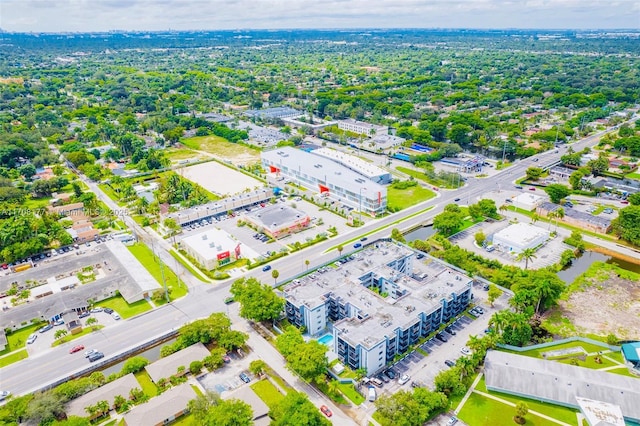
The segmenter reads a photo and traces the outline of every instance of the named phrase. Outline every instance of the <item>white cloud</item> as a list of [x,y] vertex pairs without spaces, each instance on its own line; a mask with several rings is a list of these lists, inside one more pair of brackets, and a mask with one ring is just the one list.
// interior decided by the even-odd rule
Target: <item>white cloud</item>
[[30,0],[0,0],[0,25],[4,30],[19,31],[97,31],[114,29],[135,30],[269,28],[407,27],[494,28],[640,28],[640,15],[637,0],[620,0],[609,2],[601,0],[286,0]]

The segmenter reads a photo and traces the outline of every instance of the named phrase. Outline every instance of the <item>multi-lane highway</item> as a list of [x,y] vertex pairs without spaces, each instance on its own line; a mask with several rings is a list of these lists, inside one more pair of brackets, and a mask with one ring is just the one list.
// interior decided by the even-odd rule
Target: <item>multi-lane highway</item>
[[[107,327],[73,342],[104,352],[107,358],[132,349],[190,321],[207,316],[214,311],[227,311],[223,301],[233,280],[206,285],[194,277],[167,252],[168,245],[164,242],[156,242],[155,247],[157,252],[167,265],[175,266],[189,288],[189,294],[184,298],[113,326]],[[344,243],[343,255],[353,249],[351,241],[358,236],[392,224],[400,219],[421,211],[428,207],[434,207],[425,213],[409,218],[394,227],[407,228],[422,223],[442,211],[445,205],[457,198],[461,199],[460,203],[481,198],[482,194],[498,189],[499,185],[508,185],[523,174],[528,167],[535,166],[541,167],[558,161],[565,150],[561,149],[557,153],[553,151],[539,154],[537,163],[531,158],[522,161],[488,178],[469,180],[464,188],[456,191],[441,191],[438,197],[376,221],[370,222],[366,226],[272,262],[272,267],[280,272],[280,278],[292,277],[306,270],[305,259],[311,262],[310,268],[329,262],[338,256],[338,251],[328,249]],[[18,395],[37,390],[48,384],[73,375],[86,368],[89,362],[81,356],[71,356],[68,352],[69,344],[65,344],[38,355],[0,369],[0,387]],[[593,135],[571,145],[575,151],[594,145],[602,135],[613,129]],[[274,282],[270,272],[263,272],[258,268],[246,274],[268,283]],[[154,239],[130,219],[125,217],[126,223],[147,242]],[[110,208],[119,209],[95,184],[88,184]],[[389,236],[391,227],[387,227],[374,232],[368,236],[369,241]]]

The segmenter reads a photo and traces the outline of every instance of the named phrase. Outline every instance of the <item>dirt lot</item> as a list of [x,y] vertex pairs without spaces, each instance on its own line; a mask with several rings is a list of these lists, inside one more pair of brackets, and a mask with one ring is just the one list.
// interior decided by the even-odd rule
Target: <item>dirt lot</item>
[[640,339],[640,281],[637,275],[629,272],[615,269],[610,265],[601,262],[597,262],[571,286],[576,288],[566,300],[560,301],[559,306],[546,315],[546,319],[558,328],[560,334],[568,333],[572,331],[580,333],[591,333],[605,336],[611,333],[615,334],[618,338],[631,339]]

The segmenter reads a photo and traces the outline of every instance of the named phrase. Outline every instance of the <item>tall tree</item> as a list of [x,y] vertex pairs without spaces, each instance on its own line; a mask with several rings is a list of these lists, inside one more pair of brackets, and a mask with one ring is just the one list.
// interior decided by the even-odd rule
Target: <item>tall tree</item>
[[536,251],[535,248],[527,248],[523,250],[517,255],[517,260],[520,261],[524,259],[525,261],[525,271],[528,267],[528,265],[531,260],[536,258],[537,256],[535,255]]

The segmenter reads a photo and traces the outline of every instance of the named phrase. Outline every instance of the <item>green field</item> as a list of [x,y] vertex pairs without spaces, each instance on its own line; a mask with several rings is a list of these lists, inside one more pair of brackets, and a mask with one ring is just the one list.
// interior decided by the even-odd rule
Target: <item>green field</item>
[[129,304],[127,303],[123,297],[119,295],[103,300],[96,304],[96,306],[113,308],[124,320],[152,309],[152,307],[145,299]]
[[640,173],[630,173],[626,175],[625,174],[625,178],[631,179],[635,179],[640,180]]
[[258,150],[250,148],[244,145],[232,143],[221,137],[213,135],[188,138],[183,138],[180,142],[185,146],[192,149],[204,151],[221,157],[225,159],[232,160],[237,157],[245,157],[254,161],[247,161],[250,162],[260,162],[260,155]]
[[416,179],[432,185],[444,188],[448,188],[453,189],[460,187],[464,182],[464,181],[455,183],[444,181],[440,179],[436,178],[432,178],[428,176],[422,171],[400,166],[395,167],[399,171]]
[[163,151],[169,159],[174,161],[187,159],[198,158],[202,155],[190,149],[184,148],[167,148]]
[[263,379],[250,386],[254,391],[263,401],[270,409],[272,408],[284,398],[284,395],[281,394],[278,388],[277,388],[267,379]]
[[356,405],[358,405],[365,401],[365,399],[354,387],[353,383],[338,383],[338,389],[350,400]]
[[405,189],[396,189],[390,186],[387,189],[387,203],[389,211],[398,211],[412,206],[435,197],[435,192],[420,186],[415,186]]
[[33,333],[35,332],[45,324],[43,323],[40,323],[27,326],[12,332],[11,334],[7,334],[7,347],[2,351],[0,351],[0,356],[4,355],[15,350],[25,347],[27,338]]
[[[170,299],[174,300],[184,296],[187,294],[187,289],[185,284],[178,281],[178,277],[176,275],[164,262],[161,267],[157,257],[153,253],[144,243],[135,243],[127,247],[131,252],[158,282],[162,287],[163,283],[163,273],[167,287],[171,290]],[[163,300],[163,302],[153,302],[157,304],[163,304],[167,302]]]
[[[514,424],[513,417],[515,414],[515,408],[501,402],[473,393],[469,398],[458,415],[460,419],[471,425],[484,426],[507,425]],[[526,426],[554,426],[558,424],[529,413],[526,417]],[[568,424],[577,425],[577,420],[575,414],[572,421]],[[543,413],[549,415],[550,413]]]

